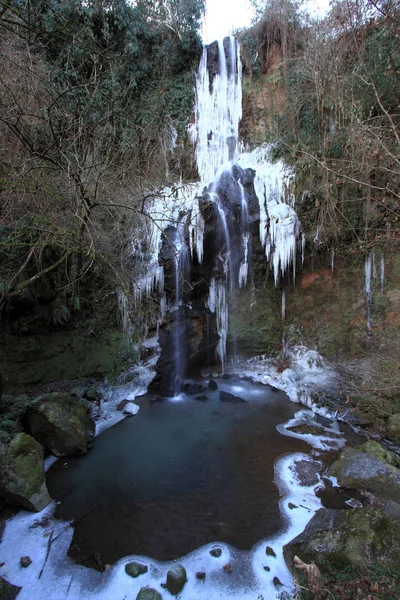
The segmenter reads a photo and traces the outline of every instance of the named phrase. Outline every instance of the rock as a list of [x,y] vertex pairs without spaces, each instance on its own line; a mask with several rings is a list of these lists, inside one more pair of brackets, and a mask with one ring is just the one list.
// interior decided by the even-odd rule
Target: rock
[[127,563],[125,566],[125,572],[130,576],[134,578],[136,578],[141,575],[146,573],[148,571],[148,567],[147,566],[137,562],[130,562],[132,563]]
[[43,465],[43,448],[32,437],[24,433],[18,433],[9,444],[0,444],[0,495],[9,503],[34,511],[40,511],[51,502],[46,486]]
[[14,600],[17,596],[19,592],[22,588],[17,586],[13,585],[6,580],[4,578],[0,577],[0,599],[3,600]]
[[266,555],[274,557],[276,557],[276,554],[273,549],[269,546],[267,546],[266,549]]
[[130,416],[134,416],[135,415],[139,412],[140,408],[138,405],[133,402],[129,402],[124,406],[123,410],[123,414]]
[[220,391],[220,400],[221,402],[240,403],[245,403],[247,402],[243,399],[230,393],[222,391]]
[[395,467],[400,468],[400,459],[395,453],[388,450],[376,441],[370,440],[357,447],[357,450],[365,453],[374,455],[382,460]]
[[208,399],[209,398],[205,395],[201,395],[199,396],[195,396],[194,399],[200,401],[207,401]]
[[230,563],[228,563],[223,566],[223,570],[228,574],[232,573],[232,567]]
[[268,566],[263,566],[263,568],[266,572],[270,572],[270,567]]
[[222,549],[217,547],[218,548],[212,548],[214,549],[210,550],[210,555],[214,557],[218,558],[220,557],[222,553]]
[[25,568],[29,567],[32,562],[31,558],[28,556],[24,556],[20,558],[20,563],[23,568]]
[[84,406],[76,399],[68,393],[61,393],[55,392],[38,397],[32,406],[27,409],[24,419],[26,425],[33,437],[58,457],[71,455],[84,454],[90,447],[95,430],[95,425]]
[[160,593],[156,590],[152,588],[148,587],[142,587],[139,592],[136,598],[136,600],[162,600],[162,597]]
[[206,573],[204,572],[197,572],[196,574],[196,578],[202,581],[204,581],[206,577]]
[[183,382],[181,388],[182,392],[186,393],[188,395],[202,394],[205,390],[204,386],[200,384],[191,382]]
[[301,534],[284,547],[284,555],[288,565],[292,565],[294,556],[299,556],[304,562],[317,564],[326,571],[342,570],[350,565],[364,570],[369,564],[374,563],[397,569],[400,565],[400,530],[395,523],[385,516],[381,510],[371,507],[366,508],[347,510],[319,509]]
[[213,379],[210,379],[208,384],[208,388],[211,390],[218,390],[218,386],[217,382]]
[[400,503],[396,502],[392,500],[387,500],[384,504],[382,508],[382,512],[392,521],[400,528]]
[[390,439],[396,443],[400,444],[400,413],[396,413],[396,414],[390,416],[387,423],[388,436]]
[[387,499],[397,500],[400,496],[400,470],[380,458],[375,454],[363,452],[352,448],[345,448],[342,452],[338,460],[332,464],[328,471],[328,475],[336,477],[340,486],[353,489],[364,490],[380,495]]
[[181,565],[178,565],[168,570],[167,575],[166,588],[171,594],[176,595],[182,590],[184,586],[187,581],[187,576],[185,568]]
[[273,579],[273,584],[278,587],[283,585],[277,576],[276,575]]
[[288,503],[288,508],[291,510],[298,508],[299,507],[291,502]]

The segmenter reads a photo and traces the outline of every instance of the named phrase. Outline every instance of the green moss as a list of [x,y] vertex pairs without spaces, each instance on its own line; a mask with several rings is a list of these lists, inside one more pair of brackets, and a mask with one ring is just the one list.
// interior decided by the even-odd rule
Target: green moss
[[42,450],[39,444],[30,436],[24,433],[19,433],[14,437],[9,446],[9,462],[16,477],[20,480],[24,480],[24,494],[28,497],[37,492],[43,481],[43,471],[41,467],[42,457]]

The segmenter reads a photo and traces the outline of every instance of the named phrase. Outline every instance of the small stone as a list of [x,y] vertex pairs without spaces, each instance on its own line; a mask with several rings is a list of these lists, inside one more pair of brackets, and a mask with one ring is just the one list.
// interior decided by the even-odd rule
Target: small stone
[[182,590],[184,586],[187,581],[187,576],[185,568],[181,565],[177,565],[169,570],[167,574],[166,588],[171,594],[176,595]]
[[214,379],[219,377],[219,374],[217,372],[213,372],[212,374],[212,378],[214,378]]
[[194,399],[200,401],[207,401],[208,399],[209,398],[205,395],[201,395],[199,396],[195,396]]
[[210,555],[217,558],[221,556],[222,552],[222,549],[220,548],[212,548],[214,549],[210,550]]
[[208,388],[211,390],[218,390],[218,386],[217,382],[212,379],[209,380]]
[[283,585],[279,579],[279,578],[275,576],[273,579],[273,584],[276,586],[281,586]]
[[32,562],[31,558],[28,556],[24,556],[20,558],[20,562],[21,566],[25,568],[29,567]]
[[227,564],[223,566],[224,571],[229,574],[232,573],[232,567],[230,563],[227,563]]
[[263,566],[263,569],[268,572],[270,572],[270,567],[268,566]]
[[197,572],[196,574],[196,578],[202,581],[204,581],[206,577],[206,573],[204,572]]
[[299,507],[291,502],[289,502],[288,505],[289,509],[292,509],[290,510],[295,509]]
[[269,546],[267,546],[266,549],[266,554],[269,556],[276,557],[276,554],[273,549]]
[[147,572],[148,571],[148,567],[147,566],[137,562],[132,562],[125,565],[125,572],[130,576],[134,578],[135,578]]
[[147,587],[142,587],[139,592],[136,598],[136,600],[162,600],[162,596],[161,595],[158,591],[153,588]]

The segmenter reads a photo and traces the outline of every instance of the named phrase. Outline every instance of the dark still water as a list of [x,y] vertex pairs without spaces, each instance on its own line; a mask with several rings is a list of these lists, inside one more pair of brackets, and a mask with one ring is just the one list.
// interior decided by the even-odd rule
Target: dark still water
[[137,415],[120,422],[97,437],[93,448],[86,456],[59,460],[48,473],[47,481],[50,495],[61,502],[56,511],[56,517],[75,520],[75,533],[69,553],[77,562],[94,567],[102,563],[111,564],[123,556],[137,554],[161,560],[175,559],[209,542],[222,541],[241,549],[248,549],[258,541],[278,531],[281,525],[278,503],[279,497],[274,481],[274,460],[285,453],[310,450],[304,442],[283,436],[276,431],[276,425],[287,421],[300,408],[288,400],[285,394],[260,385],[242,381],[220,380],[220,388],[243,398],[247,403],[229,403],[219,401],[219,391],[207,392],[208,399],[202,401],[186,395],[182,402],[166,400],[151,404],[146,396],[136,401],[142,407]]

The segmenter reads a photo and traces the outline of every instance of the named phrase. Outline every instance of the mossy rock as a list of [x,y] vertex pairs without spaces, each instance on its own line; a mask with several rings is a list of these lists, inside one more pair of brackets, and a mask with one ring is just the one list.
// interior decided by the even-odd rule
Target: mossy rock
[[181,565],[178,565],[168,570],[167,575],[166,588],[171,594],[176,595],[180,593],[184,586],[187,581],[187,576],[185,568]]
[[400,459],[395,453],[388,450],[376,441],[370,440],[357,447],[357,450],[368,454],[372,454],[390,465],[395,467],[400,468]]
[[136,578],[143,574],[144,574],[148,571],[148,567],[147,566],[137,562],[131,562],[125,565],[125,570],[126,574],[134,578]]
[[345,448],[342,452],[338,460],[332,464],[328,470],[329,475],[336,477],[340,486],[352,489],[365,490],[382,496],[386,499],[390,499],[397,500],[400,496],[400,470],[390,464],[375,453],[363,451],[357,450],[353,448]]
[[396,413],[390,417],[389,418],[387,425],[388,435],[388,437],[396,443],[400,444],[400,413]]
[[162,597],[160,593],[156,590],[152,588],[148,587],[142,587],[139,592],[136,598],[136,600],[162,600]]
[[69,393],[56,392],[39,396],[27,410],[24,419],[27,429],[41,444],[57,456],[63,456],[85,454],[90,447],[95,430],[95,424],[89,415],[86,407],[78,400]]
[[384,566],[397,570],[400,566],[400,530],[397,524],[384,515],[382,511],[371,507],[360,509],[347,510],[319,509],[302,533],[284,547],[284,555],[289,567],[292,567],[294,556],[299,556],[304,562],[309,563],[313,562],[319,566],[323,572],[333,573],[344,570],[351,566],[365,571],[371,563],[378,562]]
[[43,448],[32,437],[24,433],[19,433],[7,444],[0,444],[0,495],[9,503],[35,511],[40,511],[51,502],[46,486],[43,465]]

